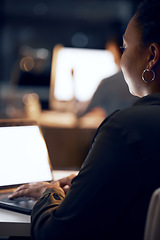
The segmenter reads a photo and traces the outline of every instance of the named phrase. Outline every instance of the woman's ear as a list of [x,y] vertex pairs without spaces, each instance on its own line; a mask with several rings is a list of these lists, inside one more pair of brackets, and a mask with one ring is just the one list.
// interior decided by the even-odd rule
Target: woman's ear
[[148,66],[148,70],[150,70],[150,71],[156,66],[160,59],[160,46],[156,43],[152,43],[149,47],[150,56],[149,59]]

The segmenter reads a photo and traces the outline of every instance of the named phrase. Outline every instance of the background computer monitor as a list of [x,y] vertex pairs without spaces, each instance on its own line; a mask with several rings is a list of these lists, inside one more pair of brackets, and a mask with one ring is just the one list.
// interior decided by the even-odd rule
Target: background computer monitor
[[109,51],[105,50],[89,49],[75,48],[71,48],[60,46],[56,46],[53,50],[51,70],[50,98],[50,108],[53,109],[55,108],[57,102],[62,102],[60,103],[75,101],[82,102],[86,102],[90,100],[102,79],[110,76],[116,73],[118,69],[114,61],[113,55]]

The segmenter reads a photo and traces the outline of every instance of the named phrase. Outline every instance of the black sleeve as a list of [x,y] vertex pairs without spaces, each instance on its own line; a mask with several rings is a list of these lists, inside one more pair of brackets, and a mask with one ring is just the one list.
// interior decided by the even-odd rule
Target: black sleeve
[[[90,237],[92,232],[94,239],[99,239],[110,230],[121,214],[124,208],[137,190],[134,174],[134,164],[131,160],[129,164],[127,159],[131,156],[130,149],[127,145],[126,140],[126,136],[116,120],[115,114],[114,115],[106,119],[99,129],[94,140],[91,148],[86,158],[78,175],[73,179],[70,190],[65,197],[60,193],[51,190],[43,195],[42,197],[35,206],[32,213],[32,223],[31,232],[33,239],[39,240],[58,239],[83,239],[83,235]],[[137,178],[137,184],[141,184]]]

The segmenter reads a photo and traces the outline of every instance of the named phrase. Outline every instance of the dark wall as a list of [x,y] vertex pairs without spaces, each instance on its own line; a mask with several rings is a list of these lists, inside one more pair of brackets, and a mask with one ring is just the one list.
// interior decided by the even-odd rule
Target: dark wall
[[0,77],[0,81],[10,81],[11,69],[19,56],[21,47],[24,46],[28,46],[34,49],[41,48],[47,49],[51,55],[54,45],[60,43],[69,47],[75,47],[96,48],[100,49],[104,48],[106,40],[115,35],[122,35],[130,18],[131,17],[138,2],[134,0],[73,0],[48,0],[44,1],[34,0],[0,0],[0,15],[1,19],[0,24],[0,60],[1,66]]

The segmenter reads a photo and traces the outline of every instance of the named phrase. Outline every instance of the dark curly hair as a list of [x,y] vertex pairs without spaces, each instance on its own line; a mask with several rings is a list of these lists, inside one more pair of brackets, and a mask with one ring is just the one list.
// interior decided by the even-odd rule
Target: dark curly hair
[[135,16],[139,26],[142,32],[142,39],[144,43],[146,45],[152,42],[154,42],[160,45],[160,0],[145,0],[144,2],[140,4],[136,12]]

